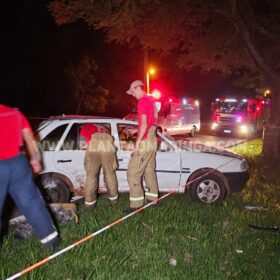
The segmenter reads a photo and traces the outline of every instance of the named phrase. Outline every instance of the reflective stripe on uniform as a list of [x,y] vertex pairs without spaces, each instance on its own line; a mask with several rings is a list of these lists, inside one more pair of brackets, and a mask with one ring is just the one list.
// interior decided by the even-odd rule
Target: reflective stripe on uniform
[[114,197],[108,197],[109,200],[116,200],[118,197],[118,195]]
[[98,201],[96,200],[92,202],[89,202],[85,201],[85,204],[88,205],[92,205],[96,203]]
[[145,195],[148,196],[155,198],[158,198],[158,194],[154,194],[149,192],[146,192]]
[[56,231],[46,237],[40,240],[42,244],[44,244],[50,241],[56,237],[58,236],[58,232]]
[[144,196],[140,196],[142,197],[131,197],[129,198],[131,202],[132,201],[139,201],[144,200]]

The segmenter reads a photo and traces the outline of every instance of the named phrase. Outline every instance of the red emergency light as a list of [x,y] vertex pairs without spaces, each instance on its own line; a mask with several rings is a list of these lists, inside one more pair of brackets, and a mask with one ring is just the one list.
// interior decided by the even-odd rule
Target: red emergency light
[[151,95],[154,97],[152,98],[159,99],[161,96],[161,92],[157,90],[154,90]]

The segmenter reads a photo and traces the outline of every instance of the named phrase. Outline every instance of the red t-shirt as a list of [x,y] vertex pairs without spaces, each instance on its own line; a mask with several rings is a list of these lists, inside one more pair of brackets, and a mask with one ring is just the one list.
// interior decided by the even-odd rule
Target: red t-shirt
[[22,136],[22,131],[24,128],[28,128],[32,131],[30,126],[27,120],[23,115],[23,114],[16,109],[5,106],[0,104],[0,160],[4,160],[9,159],[16,156],[20,154],[20,147],[23,143]]
[[101,126],[99,126],[92,124],[87,124],[83,126],[80,132],[80,136],[83,136],[86,140],[88,144],[91,140],[92,133],[93,134],[94,134],[98,132],[103,133],[108,133],[108,130],[105,128]]
[[157,124],[157,120],[155,116],[155,112],[156,108],[154,99],[152,96],[144,95],[138,102],[138,108],[137,106],[138,114],[138,135],[139,135],[141,124],[141,115],[147,115],[147,118],[148,126],[143,138],[144,139],[146,139],[150,128],[152,126]]

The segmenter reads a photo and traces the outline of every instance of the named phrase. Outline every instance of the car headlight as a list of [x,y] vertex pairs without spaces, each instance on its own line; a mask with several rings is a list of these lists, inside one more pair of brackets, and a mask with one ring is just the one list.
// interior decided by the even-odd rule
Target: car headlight
[[246,160],[243,160],[241,163],[240,167],[242,171],[247,171],[249,168],[249,166]]
[[245,125],[241,125],[240,128],[241,133],[247,133],[248,131],[248,127]]
[[216,129],[218,125],[215,121],[214,124],[213,122],[211,128],[214,129]]

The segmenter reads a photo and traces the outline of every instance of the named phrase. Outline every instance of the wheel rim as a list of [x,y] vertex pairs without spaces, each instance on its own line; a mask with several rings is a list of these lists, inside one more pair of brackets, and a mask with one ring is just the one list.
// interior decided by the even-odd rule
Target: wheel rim
[[220,187],[218,183],[216,181],[212,180],[203,180],[198,186],[197,191],[197,195],[201,201],[208,203],[211,203],[216,201],[219,197],[221,193]]

